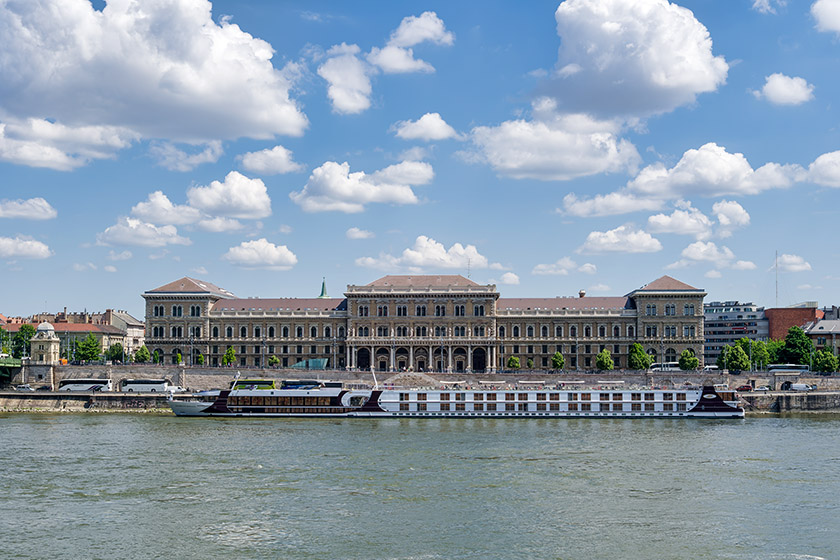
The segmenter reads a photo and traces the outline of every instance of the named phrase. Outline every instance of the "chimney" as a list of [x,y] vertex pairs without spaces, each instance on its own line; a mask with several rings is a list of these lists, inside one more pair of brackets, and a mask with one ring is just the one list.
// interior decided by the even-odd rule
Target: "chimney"
[[585,297],[586,293],[587,292],[583,289],[582,288],[579,292],[579,298],[581,298]]

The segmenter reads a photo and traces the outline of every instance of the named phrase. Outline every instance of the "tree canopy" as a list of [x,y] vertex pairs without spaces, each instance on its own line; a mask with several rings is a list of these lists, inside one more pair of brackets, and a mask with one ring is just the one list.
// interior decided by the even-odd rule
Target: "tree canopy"
[[22,324],[17,332],[12,339],[12,354],[14,358],[19,358],[30,354],[30,342],[36,331],[35,327],[29,324]]
[[648,369],[653,362],[653,357],[645,353],[643,347],[638,343],[634,343],[630,349],[628,357],[628,368],[635,370],[641,370]]
[[124,351],[123,347],[121,343],[116,343],[111,345],[105,353],[106,359],[110,360],[114,362],[122,362],[124,358]]
[[789,329],[784,342],[784,347],[780,355],[781,363],[798,364],[809,364],[811,359],[811,354],[813,350],[813,346],[812,342],[805,333],[803,329],[794,325]]
[[565,365],[565,359],[562,354],[558,351],[553,355],[551,360],[552,362],[552,367],[556,370],[560,370],[564,369]]
[[151,359],[151,355],[146,345],[145,344],[135,352],[134,360],[138,363],[146,363]]
[[225,353],[222,358],[222,365],[226,366],[234,363],[236,358],[235,353],[233,347],[228,347]]
[[838,358],[835,356],[828,350],[821,350],[814,353],[813,364],[813,370],[817,372],[826,373],[832,373],[838,370]]
[[614,370],[614,362],[612,358],[609,350],[605,348],[604,350],[600,351],[596,357],[596,367],[598,370],[605,371]]
[[87,337],[78,344],[76,352],[76,355],[79,360],[88,361],[98,360],[102,352],[100,343],[92,333],[89,333]]
[[514,356],[510,356],[507,362],[507,365],[508,369],[519,369],[520,367],[520,361],[518,357]]
[[696,370],[699,366],[699,360],[691,350],[685,349],[681,354],[679,361],[679,366],[681,370],[687,371],[692,370]]
[[749,358],[740,345],[725,346],[716,363],[720,369],[727,369],[734,372],[747,371],[750,367],[750,363]]

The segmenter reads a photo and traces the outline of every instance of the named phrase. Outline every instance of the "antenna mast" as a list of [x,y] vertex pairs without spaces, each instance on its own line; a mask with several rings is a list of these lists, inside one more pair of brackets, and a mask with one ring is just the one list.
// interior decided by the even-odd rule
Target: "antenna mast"
[[467,279],[471,278],[471,258],[468,258],[467,275]]
[[775,255],[775,264],[774,269],[775,267],[775,302],[777,309],[779,304],[778,295],[778,250],[776,250]]

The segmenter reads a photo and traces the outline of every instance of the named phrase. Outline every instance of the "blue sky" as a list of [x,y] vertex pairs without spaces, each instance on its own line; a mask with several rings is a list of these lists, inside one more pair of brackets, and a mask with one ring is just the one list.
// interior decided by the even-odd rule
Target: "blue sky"
[[215,283],[242,297],[315,297],[325,276],[331,296],[340,296],[347,284],[365,284],[385,274],[466,274],[479,283],[495,283],[503,296],[622,295],[666,273],[708,292],[707,301],[737,299],[769,306],[784,305],[806,300],[837,305],[840,267],[834,235],[840,179],[840,80],[840,0],[808,2],[775,0],[689,1],[567,0],[563,2],[379,2],[165,1],[9,0],[0,9],[0,260],[4,267],[0,313],[23,316],[42,311],[118,308],[143,316],[142,292],[186,275]]

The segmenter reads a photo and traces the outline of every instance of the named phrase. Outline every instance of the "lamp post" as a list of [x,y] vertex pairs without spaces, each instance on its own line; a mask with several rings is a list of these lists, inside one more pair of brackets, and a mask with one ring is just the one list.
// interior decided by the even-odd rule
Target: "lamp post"
[[189,367],[192,367],[194,358],[193,352],[194,334],[193,335],[191,332],[189,342],[190,340],[190,352]]

